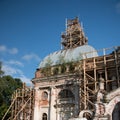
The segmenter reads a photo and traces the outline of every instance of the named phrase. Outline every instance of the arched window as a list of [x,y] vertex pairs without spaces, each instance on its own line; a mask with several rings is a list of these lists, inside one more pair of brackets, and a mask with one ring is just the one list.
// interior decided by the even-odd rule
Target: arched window
[[42,100],[47,100],[48,98],[48,94],[45,90],[42,94]]
[[47,114],[45,113],[43,113],[42,118],[42,120],[47,120]]

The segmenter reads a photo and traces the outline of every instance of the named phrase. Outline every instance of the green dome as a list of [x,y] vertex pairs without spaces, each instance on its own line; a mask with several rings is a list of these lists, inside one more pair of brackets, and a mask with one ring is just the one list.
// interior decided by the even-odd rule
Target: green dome
[[64,50],[57,51],[53,53],[50,54],[43,59],[44,60],[40,62],[39,67],[39,68],[46,67],[46,64],[48,64],[48,60],[51,64],[50,64],[51,66],[60,64],[60,57],[64,57],[63,58],[66,63],[72,61],[76,61],[88,58],[97,57],[98,55],[97,51],[91,46],[89,45],[82,45],[84,46],[80,46],[75,48]]

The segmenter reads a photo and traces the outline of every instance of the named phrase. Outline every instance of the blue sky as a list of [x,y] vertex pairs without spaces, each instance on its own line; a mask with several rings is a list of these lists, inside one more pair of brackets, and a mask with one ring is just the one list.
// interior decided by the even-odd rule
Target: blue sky
[[34,76],[35,71],[38,66],[40,62],[44,57],[50,53],[55,51],[60,50],[61,46],[60,44],[61,38],[61,34],[65,29],[65,22],[66,18],[68,19],[72,19],[78,16],[83,25],[85,34],[88,38],[88,43],[97,49],[106,48],[114,46],[120,46],[120,0],[0,0],[0,59],[3,63],[3,68],[1,68],[7,72],[5,74],[13,75],[11,76],[16,77],[27,83],[30,83],[30,81]]

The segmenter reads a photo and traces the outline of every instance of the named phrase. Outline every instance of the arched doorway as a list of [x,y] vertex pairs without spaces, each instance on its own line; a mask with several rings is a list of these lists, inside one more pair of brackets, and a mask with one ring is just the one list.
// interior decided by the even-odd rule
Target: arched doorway
[[64,89],[60,91],[58,95],[58,102],[59,106],[57,107],[59,107],[59,111],[60,117],[62,120],[67,120],[73,116],[74,114],[75,99],[74,95],[71,90],[67,89]]
[[112,115],[112,120],[120,120],[120,102],[119,102],[115,105]]

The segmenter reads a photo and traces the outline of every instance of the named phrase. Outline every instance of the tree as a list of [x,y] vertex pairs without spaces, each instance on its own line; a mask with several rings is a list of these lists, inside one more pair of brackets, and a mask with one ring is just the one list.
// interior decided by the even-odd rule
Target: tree
[[[13,78],[12,76],[8,75],[4,75],[4,71],[1,70],[2,66],[2,62],[0,62],[0,120],[1,120],[3,116],[7,110],[10,105],[11,101],[11,97],[14,91],[18,88],[22,87],[22,81],[18,78]],[[9,113],[7,117],[9,117],[10,114]]]

